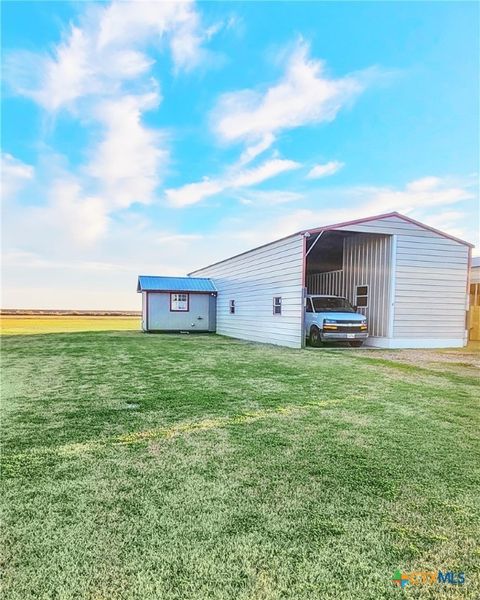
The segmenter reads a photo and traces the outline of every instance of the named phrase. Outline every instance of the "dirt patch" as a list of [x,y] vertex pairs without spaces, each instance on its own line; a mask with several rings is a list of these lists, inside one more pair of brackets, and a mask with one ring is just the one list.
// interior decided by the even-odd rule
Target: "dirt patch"
[[395,350],[362,350],[360,354],[364,357],[380,358],[384,360],[390,360],[396,362],[437,371],[443,371],[447,370],[454,373],[459,374],[471,375],[480,372],[480,352],[475,349],[465,348],[466,349],[438,350],[413,349]]

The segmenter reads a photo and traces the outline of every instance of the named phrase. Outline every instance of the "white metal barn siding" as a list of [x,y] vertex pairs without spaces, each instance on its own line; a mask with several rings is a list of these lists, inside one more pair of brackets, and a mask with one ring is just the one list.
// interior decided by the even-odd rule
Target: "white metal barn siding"
[[[298,234],[247,252],[193,272],[191,275],[212,278],[218,291],[217,306],[217,333],[237,338],[298,348],[302,347],[303,307],[303,236]],[[273,299],[276,295],[282,297],[282,315],[273,315]],[[235,314],[230,314],[230,300],[235,300]]]
[[344,274],[343,270],[335,270],[309,275],[307,285],[309,295],[310,294],[322,294],[340,296],[344,296],[344,280],[343,276]]
[[356,286],[368,286],[368,300],[366,308],[358,307],[358,311],[367,317],[369,325],[369,343],[374,344],[372,338],[388,336],[389,318],[390,288],[391,236],[362,234],[345,238],[344,243],[343,265],[344,273],[344,289],[343,293],[355,306],[356,302]]
[[396,215],[392,215],[385,218],[377,219],[338,227],[334,229],[393,235],[392,254],[393,259],[391,283],[394,293],[391,305],[391,332],[384,345],[391,347],[460,347],[464,345],[466,337],[465,320],[469,248],[467,244],[442,235]]

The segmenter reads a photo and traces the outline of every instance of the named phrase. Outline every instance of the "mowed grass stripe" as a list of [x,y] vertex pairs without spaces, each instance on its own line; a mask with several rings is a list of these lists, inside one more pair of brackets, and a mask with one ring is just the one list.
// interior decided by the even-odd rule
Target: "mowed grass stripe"
[[296,412],[334,405],[335,401],[311,403],[301,406],[291,405],[269,410],[256,411],[227,417],[203,419],[196,421],[181,422],[170,427],[130,432],[125,434],[103,439],[80,442],[45,448],[39,447],[26,452],[16,453],[3,453],[0,458],[1,467],[4,477],[12,473],[18,473],[18,468],[41,464],[42,458],[61,457],[71,457],[89,452],[95,452],[109,445],[131,445],[161,439],[169,439],[181,435],[187,435],[196,432],[227,427],[234,425],[246,425],[258,420],[291,415]]

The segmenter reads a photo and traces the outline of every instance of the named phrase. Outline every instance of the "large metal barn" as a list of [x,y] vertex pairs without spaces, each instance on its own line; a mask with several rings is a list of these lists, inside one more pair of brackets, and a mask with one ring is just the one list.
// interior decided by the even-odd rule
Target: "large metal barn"
[[211,278],[217,291],[217,333],[238,338],[299,348],[305,344],[304,323],[306,293],[344,295],[368,318],[370,335],[367,345],[390,348],[422,348],[461,347],[467,342],[466,320],[469,262],[473,245],[395,212],[347,222],[305,230],[192,272],[192,276]]

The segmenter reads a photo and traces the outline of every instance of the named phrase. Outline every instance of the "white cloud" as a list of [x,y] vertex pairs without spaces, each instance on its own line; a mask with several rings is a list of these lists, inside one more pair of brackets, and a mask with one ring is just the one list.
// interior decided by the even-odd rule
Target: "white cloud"
[[474,194],[469,185],[453,182],[446,178],[426,177],[407,183],[404,189],[384,188],[358,188],[356,192],[369,199],[365,207],[370,213],[396,211],[406,213],[423,210],[430,208],[450,205],[475,198]]
[[272,206],[281,205],[305,200],[305,196],[301,193],[290,191],[276,189],[278,190],[241,190],[235,195],[241,204],[248,205],[263,206],[261,205]]
[[160,41],[165,37],[170,47],[176,69],[189,69],[195,66],[201,61],[203,55],[202,42],[213,35],[209,29],[203,31],[198,13],[193,2],[188,1],[176,2],[161,2],[157,1],[145,2],[127,2],[117,1],[111,3],[105,10],[99,29],[98,43],[100,48],[107,48],[111,45],[130,43],[144,43],[151,39]]
[[331,161],[324,164],[320,164],[315,166],[311,169],[307,175],[307,178],[312,179],[316,179],[333,175],[343,168],[344,163],[337,161]]
[[242,166],[249,163],[266,150],[272,145],[276,138],[271,134],[267,132],[259,142],[249,146],[243,151],[240,157],[239,161],[239,165]]
[[5,200],[14,196],[27,182],[33,178],[34,170],[32,166],[26,164],[7,153],[1,153],[1,186],[2,198]]
[[300,167],[300,163],[291,160],[279,159],[272,159],[257,167],[242,171],[239,172],[231,177],[228,187],[238,188],[247,187],[257,184],[274,177],[284,172],[296,169]]
[[211,180],[205,179],[204,181],[187,184],[179,188],[175,188],[167,189],[165,193],[168,201],[172,206],[179,207],[195,204],[206,198],[221,192],[225,189],[223,182],[215,180]]
[[85,196],[78,182],[74,180],[58,180],[53,183],[49,204],[45,209],[45,220],[58,224],[58,228],[65,234],[82,244],[89,244],[106,232],[108,221],[108,211],[102,199],[94,196]]
[[167,200],[171,205],[179,208],[198,203],[206,198],[220,193],[227,190],[232,190],[239,189],[251,186],[272,178],[284,172],[298,168],[302,165],[294,161],[282,159],[272,159],[264,163],[257,167],[245,170],[241,170],[235,169],[228,173],[223,178],[215,179],[206,179],[202,181],[188,184],[178,188],[166,190],[166,196]]
[[[349,102],[364,89],[367,78],[363,74],[351,75],[337,79],[326,77],[323,62],[309,58],[309,46],[300,39],[288,59],[285,72],[281,80],[263,92],[247,90],[224,94],[211,114],[212,126],[222,140],[229,142],[239,141],[247,144],[239,159],[226,176],[214,179],[209,178],[174,189],[167,189],[166,196],[171,205],[179,207],[197,203],[206,198],[226,190],[248,187],[274,176],[283,171],[300,167],[298,163],[274,158],[251,170],[241,170],[271,147],[282,130],[333,120],[340,109]],[[325,165],[319,165],[310,172],[309,177],[319,177],[333,174],[344,165],[339,162],[332,162]],[[245,203],[252,201],[248,198]]]
[[241,141],[263,145],[271,143],[281,131],[306,125],[332,121],[340,109],[347,104],[363,90],[365,83],[361,76],[351,75],[335,79],[326,75],[324,62],[309,58],[309,46],[301,39],[288,59],[284,75],[278,82],[262,92],[250,89],[224,94],[213,112],[212,121],[215,130],[221,139],[228,142]]
[[[89,162],[72,172],[63,169],[50,157],[39,176],[40,181],[35,182],[35,195],[45,203],[33,206],[30,211],[20,215],[16,221],[24,228],[29,219],[42,224],[44,232],[53,232],[54,237],[65,236],[82,247],[92,246],[106,235],[113,213],[126,209],[135,203],[149,204],[153,201],[168,160],[168,155],[162,133],[148,128],[142,123],[142,112],[157,107],[160,97],[156,92],[146,94],[109,98],[98,103],[93,116],[102,128],[100,140],[92,148]],[[33,168],[20,162],[9,155],[3,155],[2,160],[2,191],[4,196],[9,196],[25,182],[33,177]]]
[[[234,196],[251,195],[256,201],[254,207],[243,205],[241,215],[223,219],[213,230],[200,234],[165,228],[158,229],[148,222],[123,213],[124,219],[113,219],[99,246],[71,244],[71,228],[65,226],[64,219],[55,220],[59,205],[53,199],[67,196],[78,214],[88,230],[89,208],[83,208],[82,196],[71,181],[59,180],[49,208],[18,205],[4,216],[4,246],[8,251],[4,273],[2,303],[6,307],[139,309],[141,305],[139,296],[135,293],[136,277],[139,273],[181,275],[203,266],[303,229],[369,216],[377,212],[387,212],[371,204],[386,188],[331,188],[315,192],[308,205],[268,202],[269,191],[237,190]],[[424,210],[420,201],[408,214],[419,220],[470,241],[475,241],[477,224],[465,217],[465,211],[455,209],[456,199],[451,206],[442,203],[435,217],[431,208]],[[435,183],[436,188],[462,188],[465,196],[470,196],[470,182],[458,182],[454,185],[445,177]],[[429,184],[412,182],[399,189],[389,188],[389,192],[404,192],[408,189],[431,188]],[[22,235],[20,239],[14,226],[22,222]],[[404,213],[404,208],[399,205],[387,207]],[[459,194],[451,195],[458,200]]]
[[[181,207],[194,204],[228,189],[248,187],[272,177],[281,172],[299,167],[299,163],[274,158],[253,169],[241,170],[272,146],[281,131],[299,126],[333,120],[340,109],[363,90],[362,76],[349,76],[337,79],[329,78],[325,75],[323,62],[308,58],[309,46],[301,39],[288,59],[285,73],[282,79],[263,93],[251,90],[244,90],[223,95],[211,115],[213,127],[222,140],[229,142],[240,141],[247,144],[238,161],[225,176],[213,179],[209,178],[174,189],[166,189],[166,197],[171,205]],[[333,174],[344,165],[338,162],[331,162],[311,170],[310,177],[318,177]]]
[[136,1],[124,2],[119,0],[103,6],[89,6],[78,25],[71,24],[62,41],[53,49],[52,53],[42,55],[23,51],[11,53],[6,57],[6,79],[17,93],[31,98],[47,110],[54,111],[64,107],[72,107],[73,102],[89,96],[119,94],[123,83],[148,72],[153,62],[142,49],[153,43],[159,45],[165,42],[169,45],[175,69],[189,69],[197,65],[205,55],[202,46],[204,38],[198,14],[192,2],[142,2]]
[[[475,199],[471,180],[453,183],[447,178],[422,178],[406,184],[403,189],[372,187],[353,187],[331,188],[316,192],[309,205],[289,210],[288,202],[284,205],[272,203],[268,211],[268,204],[262,204],[267,207],[263,212],[259,212],[252,227],[249,217],[244,223],[238,221],[222,228],[231,240],[237,240],[236,250],[240,252],[308,228],[314,228],[371,216],[382,213],[395,211],[405,214],[457,237],[471,241],[478,237],[476,223],[472,225],[464,218],[466,213],[449,207],[461,202]],[[210,262],[220,259],[232,254],[233,250],[222,257],[219,251]],[[441,212],[431,214],[434,207],[441,207]],[[258,193],[253,190],[249,192],[253,200]],[[337,207],[331,208],[324,208],[332,205]],[[256,207],[263,206],[256,202]],[[252,202],[247,201],[247,207]]]
[[95,116],[104,127],[104,137],[94,150],[86,171],[89,175],[97,180],[100,191],[110,209],[126,208],[135,202],[146,203],[151,202],[168,160],[168,152],[163,146],[163,138],[160,132],[146,128],[141,122],[142,111],[158,107],[159,95],[153,92],[146,95],[126,96],[116,99],[109,99],[99,104],[95,111]]
[[[7,57],[7,79],[17,92],[32,99],[50,113],[66,108],[74,118],[81,117],[83,126],[93,127],[95,133],[87,161],[70,172],[56,174],[43,191],[47,201],[46,210],[58,201],[52,197],[60,182],[69,184],[67,199],[59,204],[56,219],[62,218],[75,239],[92,242],[106,234],[110,213],[127,208],[136,202],[151,203],[162,180],[169,160],[167,137],[164,132],[147,127],[143,121],[143,114],[158,107],[161,100],[158,83],[149,75],[154,62],[147,52],[153,44],[159,49],[163,45],[169,46],[175,70],[193,68],[205,57],[201,45],[205,38],[194,3],[188,2],[114,2],[103,5],[88,5],[76,24],[71,24],[58,45],[48,55],[17,51]],[[94,215],[99,217],[98,227],[94,223]]]

